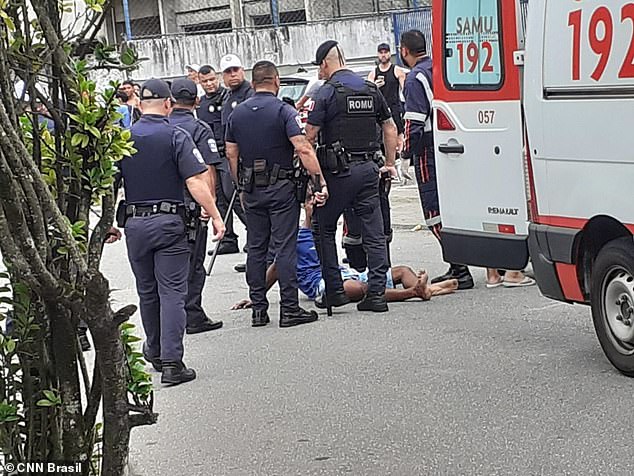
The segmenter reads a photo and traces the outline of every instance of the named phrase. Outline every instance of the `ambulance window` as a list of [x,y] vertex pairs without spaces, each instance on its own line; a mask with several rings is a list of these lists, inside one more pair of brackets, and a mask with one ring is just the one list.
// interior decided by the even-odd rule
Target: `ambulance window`
[[500,5],[498,0],[472,0],[468,2],[461,0],[445,0],[445,10],[444,33],[445,80],[449,89],[481,89],[494,90],[502,87],[503,79],[501,57]]

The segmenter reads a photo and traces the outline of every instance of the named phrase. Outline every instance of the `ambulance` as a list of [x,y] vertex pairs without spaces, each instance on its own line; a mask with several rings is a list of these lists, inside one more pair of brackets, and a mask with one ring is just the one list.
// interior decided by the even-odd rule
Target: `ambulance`
[[634,375],[634,2],[620,0],[512,0],[437,0],[433,1],[434,131],[438,184],[443,224],[443,254],[447,262],[519,271],[531,262],[541,292],[547,297],[564,302],[590,305],[599,342],[611,363],[626,376]]

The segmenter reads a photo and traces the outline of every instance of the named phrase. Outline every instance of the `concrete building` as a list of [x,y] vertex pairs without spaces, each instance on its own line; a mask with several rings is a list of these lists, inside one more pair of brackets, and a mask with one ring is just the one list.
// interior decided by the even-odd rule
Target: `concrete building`
[[[411,9],[430,4],[430,0],[115,0],[107,27],[109,41],[116,42],[123,37],[129,39],[184,34],[228,32],[241,29],[307,23],[332,19],[366,15]],[[126,28],[126,15],[128,19],[128,28]]]

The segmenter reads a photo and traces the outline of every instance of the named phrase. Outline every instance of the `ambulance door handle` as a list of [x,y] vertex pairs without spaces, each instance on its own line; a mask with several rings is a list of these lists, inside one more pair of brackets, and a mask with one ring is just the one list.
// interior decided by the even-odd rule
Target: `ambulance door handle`
[[438,148],[441,153],[448,154],[464,154],[464,145],[458,143],[455,143],[451,144],[440,144]]

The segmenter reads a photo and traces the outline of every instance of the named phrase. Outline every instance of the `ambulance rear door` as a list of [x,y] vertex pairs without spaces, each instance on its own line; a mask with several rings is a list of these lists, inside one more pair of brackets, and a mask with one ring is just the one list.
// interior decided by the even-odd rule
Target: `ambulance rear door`
[[520,14],[519,2],[503,0],[442,0],[433,2],[434,116],[434,134],[440,208],[443,226],[442,234],[444,258],[447,262],[509,269],[523,269],[528,261],[527,237],[528,231],[528,216],[523,153],[523,133],[520,79],[522,57],[519,44],[518,21]]

